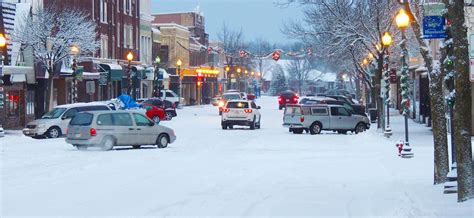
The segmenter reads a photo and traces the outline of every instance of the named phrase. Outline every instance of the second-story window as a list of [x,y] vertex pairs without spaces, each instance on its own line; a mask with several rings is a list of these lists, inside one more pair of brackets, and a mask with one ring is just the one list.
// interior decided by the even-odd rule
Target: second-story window
[[103,23],[107,23],[107,4],[106,0],[100,0],[100,21]]

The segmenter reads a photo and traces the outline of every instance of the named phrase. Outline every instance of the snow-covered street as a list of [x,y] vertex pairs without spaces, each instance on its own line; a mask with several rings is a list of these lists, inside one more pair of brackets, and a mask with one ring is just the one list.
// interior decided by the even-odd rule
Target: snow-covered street
[[217,109],[209,105],[183,108],[172,121],[161,123],[174,129],[178,137],[176,142],[165,149],[146,148],[138,149],[117,149],[107,152],[95,150],[79,151],[65,142],[65,138],[37,140],[19,134],[10,134],[0,139],[1,199],[0,216],[148,216],[331,216],[355,216],[448,217],[459,216],[472,217],[474,212],[473,200],[457,204],[455,195],[443,195],[443,185],[433,186],[433,146],[432,135],[428,128],[410,121],[411,143],[416,156],[411,159],[403,159],[397,156],[395,142],[403,137],[403,119],[399,114],[393,114],[392,121],[394,136],[387,140],[374,126],[367,132],[357,135],[340,135],[327,132],[321,135],[293,135],[281,126],[283,112],[278,109],[276,97],[264,97],[256,102],[262,107],[262,129],[249,131],[248,127],[222,131]]

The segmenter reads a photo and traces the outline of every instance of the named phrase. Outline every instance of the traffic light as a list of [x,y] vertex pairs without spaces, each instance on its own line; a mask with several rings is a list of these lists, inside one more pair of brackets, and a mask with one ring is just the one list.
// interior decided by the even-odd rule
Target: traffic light
[[197,77],[197,87],[200,88],[203,86],[203,74],[200,72],[198,72]]

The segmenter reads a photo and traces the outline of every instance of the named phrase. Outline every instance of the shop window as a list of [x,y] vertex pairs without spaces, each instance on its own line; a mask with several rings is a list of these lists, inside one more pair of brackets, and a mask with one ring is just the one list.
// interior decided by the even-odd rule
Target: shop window
[[19,105],[20,101],[20,92],[18,91],[11,91],[7,93],[7,98],[6,107],[8,116],[13,117],[19,117],[20,113],[19,114],[20,109]]
[[35,94],[34,91],[30,90],[31,91],[27,91],[27,97],[26,95],[27,104],[26,111],[27,115],[34,115],[34,98]]

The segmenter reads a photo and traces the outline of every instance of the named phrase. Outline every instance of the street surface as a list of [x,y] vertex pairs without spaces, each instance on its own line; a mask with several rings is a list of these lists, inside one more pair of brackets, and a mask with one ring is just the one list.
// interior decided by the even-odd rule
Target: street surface
[[415,157],[411,159],[403,159],[397,156],[395,142],[403,137],[403,118],[397,114],[392,117],[394,137],[386,140],[374,125],[368,132],[357,135],[340,135],[329,132],[319,135],[293,135],[281,126],[283,110],[279,112],[276,97],[265,97],[256,101],[262,108],[262,130],[250,130],[246,127],[232,130],[221,130],[217,108],[208,105],[182,108],[173,120],[161,124],[174,128],[178,140],[165,149],[146,148],[138,149],[118,149],[107,152],[95,150],[79,151],[61,139],[34,140],[17,133],[0,138],[1,199],[0,216],[218,216],[287,216],[393,216],[412,217],[429,216],[446,217],[459,216],[472,217],[474,211],[472,201],[457,204],[455,195],[444,195],[442,186],[432,186],[433,153],[431,133],[428,128],[410,121],[411,141]]

